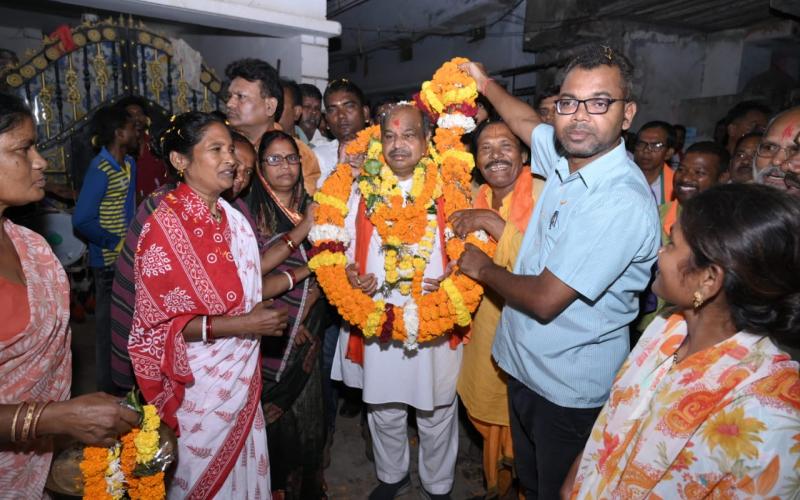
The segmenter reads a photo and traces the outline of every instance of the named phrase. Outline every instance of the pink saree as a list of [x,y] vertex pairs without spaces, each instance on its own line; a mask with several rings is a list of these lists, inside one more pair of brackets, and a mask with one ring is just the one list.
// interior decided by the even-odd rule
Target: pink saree
[[[45,240],[38,234],[5,220],[4,229],[16,248],[25,275],[30,317],[26,327],[18,334],[6,340],[0,340],[0,404],[12,404],[27,401],[65,400],[69,397],[71,381],[71,361],[69,319],[69,283],[65,272]],[[41,438],[34,441],[0,446],[0,498],[42,498],[52,456],[52,438]]]

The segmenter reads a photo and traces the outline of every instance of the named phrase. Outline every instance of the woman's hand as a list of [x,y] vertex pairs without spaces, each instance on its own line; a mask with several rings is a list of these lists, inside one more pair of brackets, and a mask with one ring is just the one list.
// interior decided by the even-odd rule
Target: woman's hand
[[374,295],[377,291],[378,287],[378,281],[374,274],[370,273],[359,275],[358,272],[358,263],[347,265],[346,272],[350,284],[354,287],[360,289],[366,294],[370,296]]
[[503,232],[506,222],[496,212],[486,209],[465,209],[456,211],[449,217],[449,221],[452,223],[453,229],[457,236],[463,239],[470,233],[475,231],[482,230],[490,234],[495,240],[499,240]]
[[105,393],[99,392],[81,396],[65,401],[52,403],[46,407],[40,418],[39,428],[40,434],[63,434],[71,436],[83,443],[88,445],[109,447],[113,445],[121,435],[129,432],[131,428],[139,424],[139,414],[127,408],[120,405],[121,399]]
[[278,336],[282,335],[286,328],[288,323],[288,315],[286,310],[273,308],[273,300],[265,300],[256,305],[246,316],[248,323],[248,327],[245,333],[250,333],[262,336]]

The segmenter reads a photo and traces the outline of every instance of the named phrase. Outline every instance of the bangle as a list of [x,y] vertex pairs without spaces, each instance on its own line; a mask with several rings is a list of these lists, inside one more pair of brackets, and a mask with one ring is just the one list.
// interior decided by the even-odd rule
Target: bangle
[[212,317],[208,315],[207,320],[207,335],[208,343],[214,343],[215,340],[213,335],[212,324]]
[[45,401],[39,408],[37,412],[34,417],[31,432],[32,439],[37,439],[37,430],[39,421],[44,410],[52,401]]
[[20,439],[20,441],[27,441],[29,437],[30,429],[33,417],[34,412],[37,406],[37,403],[33,403],[28,405]]
[[294,287],[294,280],[291,274],[287,271],[283,271],[283,273],[287,278],[289,282],[289,290],[293,289]]
[[481,94],[485,95],[486,91],[486,87],[488,86],[489,82],[494,81],[492,78],[486,78],[478,90],[479,90]]
[[297,247],[293,241],[291,239],[288,233],[284,233],[281,237],[281,238],[286,244],[291,252],[293,252]]
[[295,272],[294,269],[290,268],[285,271],[291,276],[293,283],[295,285],[299,282],[298,280]]
[[203,317],[202,315],[201,331],[203,345],[208,344],[207,333],[207,316],[205,315]]
[[25,402],[21,402],[17,407],[12,421],[10,441],[12,442],[16,442],[16,433],[17,421],[21,411],[26,404]]

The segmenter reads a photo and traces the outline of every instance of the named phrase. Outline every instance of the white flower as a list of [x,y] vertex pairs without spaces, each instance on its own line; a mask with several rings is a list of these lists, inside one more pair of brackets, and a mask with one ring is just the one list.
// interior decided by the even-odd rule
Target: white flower
[[472,131],[476,128],[476,124],[473,118],[464,115],[460,113],[450,114],[444,113],[439,116],[437,122],[437,126],[448,129],[458,127],[463,128],[466,134]]
[[474,236],[479,240],[485,243],[489,242],[489,235],[483,230],[473,231]]
[[404,342],[404,347],[406,351],[416,351],[418,347],[417,340],[419,329],[419,323],[418,308],[413,298],[412,298],[403,306],[403,318],[406,330],[406,338]]
[[455,234],[450,227],[446,227],[444,231],[444,235],[446,240],[449,240],[455,237]]
[[319,241],[328,240],[340,242],[346,245],[350,242],[350,236],[344,227],[330,224],[324,224],[312,226],[308,236],[309,240],[313,243]]

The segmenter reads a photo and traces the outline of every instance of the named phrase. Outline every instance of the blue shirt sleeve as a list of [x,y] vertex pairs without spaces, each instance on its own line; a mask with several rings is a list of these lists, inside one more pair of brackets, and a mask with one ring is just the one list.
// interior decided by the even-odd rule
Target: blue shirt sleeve
[[626,197],[622,192],[620,196],[609,197],[598,193],[595,200],[589,200],[570,214],[569,224],[559,236],[544,266],[560,280],[589,300],[595,301],[635,262],[644,262],[652,259],[657,249],[656,225],[644,206],[633,193]]
[[531,164],[531,168],[534,173],[547,178],[552,174],[560,157],[555,148],[555,141],[554,128],[547,124],[540,124],[533,128],[531,139],[531,153],[532,159]]
[[92,243],[100,247],[113,250],[119,242],[121,238],[101,228],[99,220],[99,207],[108,187],[108,176],[93,163],[87,171],[82,188],[77,199],[75,208],[72,218],[73,226]]

